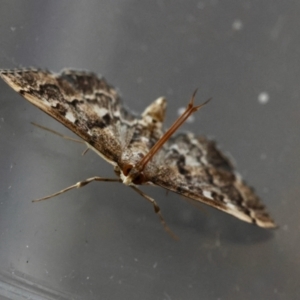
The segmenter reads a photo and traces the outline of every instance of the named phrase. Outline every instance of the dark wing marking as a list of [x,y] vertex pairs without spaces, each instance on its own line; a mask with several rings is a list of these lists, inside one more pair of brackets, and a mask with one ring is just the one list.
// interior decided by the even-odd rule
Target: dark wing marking
[[12,88],[18,92],[33,104],[60,122],[83,139],[101,154],[105,159],[114,164],[121,155],[122,149],[127,138],[126,133],[132,133],[129,129],[121,129],[120,123],[126,127],[134,126],[135,122],[135,117],[124,108],[115,89],[106,82],[104,78],[98,78],[95,74],[83,71],[65,70],[58,74],[43,70],[30,69],[26,70],[1,70],[0,75]]
[[256,224],[261,227],[270,228],[275,227],[274,223],[253,190],[244,183],[239,175],[235,173],[234,169],[231,163],[216,147],[215,143],[203,137],[196,138],[193,134],[178,134],[170,139],[158,157],[161,162],[156,162],[160,167],[158,172],[152,175],[151,182],[157,185],[175,192],[197,201],[203,202],[232,215],[244,221]]

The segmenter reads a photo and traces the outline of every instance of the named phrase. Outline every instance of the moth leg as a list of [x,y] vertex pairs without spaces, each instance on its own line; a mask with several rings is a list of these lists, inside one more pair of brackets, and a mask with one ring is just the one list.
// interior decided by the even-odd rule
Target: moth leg
[[136,187],[134,186],[130,186],[130,187],[147,200],[153,205],[155,213],[159,216],[161,222],[165,230],[170,236],[176,240],[178,240],[179,239],[167,225],[161,213],[160,207],[158,205],[154,199],[144,193]]
[[81,143],[85,144],[85,142],[81,140],[77,139],[67,136],[64,135],[47,127],[45,127],[36,123],[32,122],[31,123],[31,124],[39,128],[52,133],[53,134],[54,134],[63,138],[69,140],[79,143]]
[[95,176],[79,182],[60,191],[45,197],[39,199],[33,200],[31,201],[33,202],[37,202],[49,199],[50,198],[55,197],[70,190],[75,188],[79,188],[84,186],[94,181],[98,181],[113,182],[121,182],[121,179],[117,178],[104,178],[96,176]]
[[[52,133],[65,139],[70,140],[74,142],[85,144],[87,143],[81,140],[77,139],[67,136],[64,135],[47,127],[45,127],[39,124],[32,122],[31,123],[31,124],[39,128]],[[82,156],[83,156],[88,152],[89,148],[88,147],[82,152]]]

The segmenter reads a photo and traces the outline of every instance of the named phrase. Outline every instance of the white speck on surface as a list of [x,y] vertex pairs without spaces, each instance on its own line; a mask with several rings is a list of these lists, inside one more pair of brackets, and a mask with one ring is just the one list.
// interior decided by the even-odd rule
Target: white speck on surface
[[153,265],[154,270],[157,266],[157,262],[156,261]]
[[90,277],[88,276],[86,278],[88,281]]
[[12,26],[10,28],[12,32],[13,30],[13,33],[16,29],[17,28]]
[[285,231],[288,231],[289,228],[287,224],[286,223],[283,227],[282,225],[282,229]]
[[232,29],[236,31],[238,31],[242,29],[243,28],[243,24],[241,20],[237,19],[232,23]]
[[138,262],[138,259],[136,258],[133,259],[135,260],[133,261]]
[[267,157],[268,156],[264,153],[263,152],[260,156],[261,161],[262,160],[265,160]]
[[[183,114],[183,112],[187,109],[184,107],[180,107],[182,108],[179,108],[177,112],[179,116]],[[195,118],[192,114],[187,120],[186,122],[190,123],[194,122]]]
[[11,189],[12,186],[11,185],[7,188],[10,189]]
[[261,104],[267,104],[269,101],[269,94],[266,92],[261,92],[258,96],[258,102]]
[[29,245],[26,245],[26,248],[29,248]]

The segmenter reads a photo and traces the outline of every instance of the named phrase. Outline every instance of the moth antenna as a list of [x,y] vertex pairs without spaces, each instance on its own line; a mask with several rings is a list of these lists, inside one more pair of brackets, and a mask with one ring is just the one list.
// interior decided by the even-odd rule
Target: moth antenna
[[144,157],[136,166],[136,169],[140,171],[141,173],[147,164],[151,159],[163,145],[177,130],[190,116],[192,114],[208,103],[212,98],[210,98],[203,103],[197,106],[194,106],[194,100],[197,92],[197,88],[193,94],[186,108],[186,109],[173,124],[165,133],[156,143]]

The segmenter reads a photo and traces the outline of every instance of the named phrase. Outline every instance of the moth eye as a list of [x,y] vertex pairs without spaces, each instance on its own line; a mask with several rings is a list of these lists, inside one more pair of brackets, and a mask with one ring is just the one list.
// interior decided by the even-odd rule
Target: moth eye
[[141,184],[145,181],[145,177],[142,173],[138,175],[133,181],[134,184]]
[[125,164],[122,170],[123,173],[126,177],[128,175],[131,170],[133,166],[129,164]]

